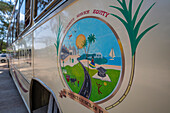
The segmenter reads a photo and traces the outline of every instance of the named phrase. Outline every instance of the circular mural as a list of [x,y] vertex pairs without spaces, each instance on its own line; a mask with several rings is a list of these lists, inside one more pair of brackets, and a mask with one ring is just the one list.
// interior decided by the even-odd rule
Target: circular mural
[[124,59],[122,47],[119,39],[116,33],[112,27],[107,23],[103,20],[98,18],[92,17],[86,17],[80,19],[73,24],[69,29],[66,34],[62,43],[60,55],[61,71],[62,69],[63,76],[66,83],[72,92],[74,92],[94,102],[99,103],[103,102],[112,97],[118,90],[121,84],[123,77],[124,63]]

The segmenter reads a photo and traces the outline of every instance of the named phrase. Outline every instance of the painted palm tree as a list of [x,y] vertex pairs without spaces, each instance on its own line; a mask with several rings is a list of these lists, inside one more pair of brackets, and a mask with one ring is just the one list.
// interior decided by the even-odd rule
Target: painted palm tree
[[[91,44],[95,42],[96,38],[94,34],[90,34],[87,38],[87,40],[84,40],[82,47],[83,47],[85,51],[86,57],[87,59],[89,50]],[[88,46],[88,48],[86,48],[87,46],[87,41],[89,43]],[[87,49],[87,50],[86,51],[86,49]]]
[[86,56],[87,54],[86,48],[87,44],[87,40],[84,40],[82,44],[82,46],[84,49]]
[[87,37],[89,45],[88,46],[87,55],[89,51],[89,49],[91,44],[95,42],[96,38],[94,34],[91,34]]
[[141,0],[141,1],[133,17],[132,16],[132,0],[129,1],[129,6],[128,8],[125,0],[119,1],[121,0],[117,0],[121,7],[114,6],[110,6],[110,7],[115,9],[121,12],[124,17],[124,19],[115,14],[110,13],[110,15],[114,16],[115,17],[120,21],[122,22],[125,27],[129,36],[130,43],[131,45],[132,61],[132,66],[130,78],[128,86],[121,98],[116,102],[112,105],[106,108],[107,110],[112,108],[116,106],[121,102],[123,101],[127,94],[128,94],[131,87],[134,76],[135,64],[135,59],[136,49],[140,41],[144,36],[149,31],[153,28],[159,24],[155,24],[151,26],[146,29],[140,34],[139,35],[139,30],[141,26],[142,23],[147,15],[151,9],[155,4],[154,2],[148,9],[141,17],[137,23],[136,22],[138,14],[144,0]]
[[59,24],[57,30],[56,36],[57,38],[56,43],[54,43],[55,47],[56,47],[57,55],[58,57],[59,47],[61,37],[61,33],[63,26],[62,28],[62,24],[59,16]]
[[[57,56],[57,65],[59,62],[59,48],[61,37],[62,29],[63,27],[59,16],[59,23],[56,33],[56,35],[57,39],[55,44],[54,42],[55,48],[56,46]],[[61,77],[60,72],[59,72],[59,76],[61,80],[64,87],[65,87],[64,83]],[[59,65],[57,66],[58,68],[59,71],[59,66],[60,67]]]

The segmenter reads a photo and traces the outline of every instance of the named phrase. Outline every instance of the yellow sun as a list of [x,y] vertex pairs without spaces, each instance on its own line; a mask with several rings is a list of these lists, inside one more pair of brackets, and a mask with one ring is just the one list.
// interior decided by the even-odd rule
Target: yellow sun
[[82,49],[85,41],[86,39],[84,35],[83,34],[79,34],[81,35],[78,35],[76,41],[76,45],[78,49]]

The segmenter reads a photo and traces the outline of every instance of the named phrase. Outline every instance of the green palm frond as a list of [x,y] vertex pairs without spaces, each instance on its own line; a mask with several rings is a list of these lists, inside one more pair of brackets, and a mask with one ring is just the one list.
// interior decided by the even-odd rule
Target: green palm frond
[[[136,26],[135,25],[138,14],[143,2],[143,0],[142,0],[139,5],[134,15],[132,22],[132,26]],[[133,0],[131,0],[131,1],[132,1]]]
[[155,4],[155,2],[143,15],[140,19],[135,27],[134,31],[135,37],[137,36],[139,29],[141,25],[144,20],[144,19],[151,9]]
[[88,39],[88,43],[89,43],[87,51],[87,55],[88,54],[90,47],[90,46],[93,42],[94,44],[96,40],[96,38],[94,34],[90,34],[87,39]]
[[132,15],[132,0],[130,0],[129,3],[129,15],[131,21]]
[[127,12],[121,8],[119,7],[113,6],[109,6],[116,9],[122,13],[126,20],[130,20],[128,18]]
[[82,44],[81,45],[84,49],[85,50],[85,54],[87,54],[86,49],[87,44],[87,40],[84,40]]
[[96,38],[94,34],[90,34],[88,37],[88,41],[90,44],[95,42]]
[[141,1],[133,17],[132,16],[132,0],[129,1],[129,6],[127,9],[126,1],[124,0],[122,0],[122,2],[119,0],[117,0],[119,4],[120,4],[122,8],[115,6],[109,6],[121,12],[124,17],[124,19],[120,17],[117,15],[111,13],[109,14],[115,17],[122,22],[126,29],[128,33],[130,42],[131,43],[132,55],[132,57],[135,53],[137,46],[139,42],[145,34],[153,28],[159,24],[155,24],[148,28],[140,34],[138,36],[138,33],[142,23],[149,12],[155,4],[154,2],[149,8],[142,16],[136,24],[137,17],[139,13],[141,7],[144,0],[141,0]]
[[59,47],[61,37],[61,33],[63,26],[62,28],[62,24],[59,16],[59,24],[57,30],[57,35],[56,33],[57,38],[56,43],[54,43],[55,46],[57,51],[57,55],[58,57]]
[[86,47],[87,45],[87,40],[86,41],[85,39],[81,45],[82,47]]
[[128,23],[123,19],[117,15],[110,13],[110,14],[120,20],[124,25],[126,28],[128,25]]
[[137,37],[136,42],[136,46],[135,44],[136,48],[138,44],[142,37],[149,31],[153,28],[159,24],[155,24],[145,30]]

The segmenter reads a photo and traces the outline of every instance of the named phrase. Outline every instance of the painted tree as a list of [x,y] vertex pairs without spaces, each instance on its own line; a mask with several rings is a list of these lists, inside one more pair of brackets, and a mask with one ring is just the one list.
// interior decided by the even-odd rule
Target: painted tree
[[[89,51],[90,47],[91,44],[95,42],[96,38],[94,34],[90,34],[87,38],[87,40],[84,40],[82,44],[83,47],[85,51],[86,57],[87,59]],[[88,43],[88,48],[86,48],[87,46],[87,41]]]
[[96,38],[94,34],[91,34],[87,37],[89,45],[88,46],[87,55],[89,51],[89,49],[91,44],[95,42]]
[[139,35],[139,30],[142,24],[142,23],[149,12],[155,4],[155,3],[152,4],[141,17],[138,22],[136,22],[137,20],[138,15],[143,2],[145,1],[143,0],[141,0],[141,1],[135,12],[134,16],[132,18],[132,0],[129,1],[129,6],[128,8],[125,0],[119,1],[121,0],[117,0],[121,7],[114,6],[110,6],[110,7],[115,9],[119,11],[124,17],[125,18],[122,18],[119,16],[115,14],[111,13],[109,14],[115,17],[123,24],[127,31],[129,38],[131,46],[132,60],[132,66],[130,78],[128,86],[121,98],[116,102],[112,105],[106,108],[106,109],[110,109],[110,108],[114,107],[124,100],[124,99],[129,92],[130,88],[131,87],[134,76],[135,64],[135,60],[136,50],[138,45],[140,41],[144,36],[147,33],[156,26],[158,25],[158,23],[151,26],[146,29],[141,33]]
[[[60,16],[59,18],[59,23],[57,27],[56,35],[57,39],[55,44],[54,42],[55,48],[56,46],[57,56],[57,66],[58,64],[57,68],[58,66],[58,72],[59,70],[59,66],[60,68],[59,63],[59,47],[61,38],[62,30],[63,28],[62,23],[60,19]],[[61,80],[64,87],[65,87],[64,83],[60,74],[60,73],[59,71],[59,76]],[[63,60],[63,64],[64,66],[64,62]]]
[[[95,42],[96,38],[94,34],[91,34],[87,37],[87,40],[86,37],[83,34],[81,34],[77,37],[77,39],[76,39],[76,45],[78,49],[84,49],[86,55],[86,59],[89,51],[90,45]],[[87,45],[88,45],[88,48],[87,48]],[[88,43],[88,44],[87,44]]]
[[59,16],[59,24],[57,30],[56,36],[57,38],[56,43],[54,43],[55,47],[56,47],[57,55],[58,57],[59,51],[59,46],[61,37],[61,33],[63,26],[62,28],[62,24]]
[[82,44],[82,46],[84,49],[86,56],[87,54],[86,48],[87,44],[87,40],[84,40]]

